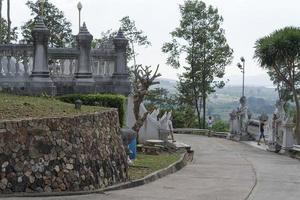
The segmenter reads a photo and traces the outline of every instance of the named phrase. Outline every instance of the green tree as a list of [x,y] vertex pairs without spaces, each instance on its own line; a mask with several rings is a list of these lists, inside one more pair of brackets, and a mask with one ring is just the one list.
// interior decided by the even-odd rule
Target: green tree
[[206,101],[208,94],[214,92],[216,88],[220,88],[225,85],[224,81],[217,81],[216,78],[223,78],[225,71],[225,66],[231,62],[233,50],[228,46],[225,36],[224,31],[221,27],[223,19],[218,13],[217,9],[210,6],[207,7],[204,2],[197,0],[187,0],[184,4],[180,6],[181,17],[180,26],[172,32],[171,31],[172,41],[164,45],[162,49],[164,53],[168,53],[167,63],[177,69],[183,65],[180,62],[181,56],[185,56],[186,63],[184,66],[185,72],[181,75],[179,85],[185,93],[188,93],[190,97],[190,103],[192,102],[197,112],[199,127],[201,127],[200,106],[200,102],[202,102],[203,118],[202,123],[202,127],[205,127],[206,105]]
[[152,110],[157,108],[161,110],[172,110],[176,109],[177,105],[175,95],[170,94],[170,93],[167,89],[157,87],[159,88],[156,88],[149,90],[148,94],[145,98],[144,103],[148,110]]
[[[120,27],[123,32],[124,36],[129,40],[129,46],[128,44],[127,54],[128,62],[133,61],[133,67],[137,65],[136,57],[138,56],[137,48],[138,46],[147,47],[151,45],[151,43],[148,39],[147,35],[145,35],[144,31],[141,30],[137,28],[134,20],[131,20],[129,16],[125,16],[120,20],[121,26],[122,27]],[[109,30],[101,33],[101,37],[98,39],[94,39],[92,47],[96,47],[97,42],[98,43],[102,43],[112,39],[117,35],[118,31],[117,30],[113,30]]]
[[[50,31],[50,35],[49,42],[50,47],[63,47],[68,46],[74,43],[74,37],[72,34],[71,24],[65,17],[63,12],[59,10],[56,6],[47,0],[45,0],[45,2],[42,9],[43,11],[44,21],[46,26],[47,26]],[[22,34],[25,40],[31,42],[32,40],[31,32],[34,26],[34,19],[32,19],[27,22],[21,27],[22,31]],[[31,11],[31,16],[36,16],[41,13],[40,12],[40,6],[41,6],[39,2],[35,2],[31,0],[28,0],[26,4],[29,8]]]
[[186,106],[180,106],[174,110],[172,110],[172,114],[173,118],[172,120],[174,128],[194,128],[198,126],[198,121],[193,107],[188,105],[184,105]]
[[16,42],[18,38],[17,31],[17,27],[13,27],[11,30],[9,36],[10,34],[9,40],[7,37],[9,32],[8,25],[7,21],[3,18],[0,18],[0,24],[1,22],[0,31],[0,44],[8,43],[8,41],[12,42],[12,41]]
[[101,34],[100,38],[94,38],[92,42],[92,48],[96,48],[97,46],[97,44],[102,44],[106,42],[108,42],[112,40],[113,40],[113,38],[117,35],[117,31],[114,31],[111,29],[108,30],[104,32],[101,32]]
[[260,64],[264,69],[268,70],[269,74],[275,83],[284,90],[285,93],[290,93],[292,96],[296,106],[296,130],[295,130],[297,142],[300,144],[300,105],[299,101],[300,71],[300,28],[296,27],[288,27],[278,30],[277,30],[269,35],[262,38],[256,41],[255,46],[255,54],[254,58],[256,58]]
[[[0,0],[0,44],[9,43],[12,41],[16,41],[17,39],[17,27],[12,28],[10,27],[11,25],[3,18],[2,17],[2,12],[3,0]],[[8,10],[7,15],[8,13],[8,20],[10,17],[10,2],[6,2],[8,3]]]
[[220,121],[217,121],[213,124],[212,129],[217,132],[228,132],[229,130],[229,123],[228,123],[224,121],[218,120]]
[[148,39],[148,38],[144,33],[143,31],[138,29],[136,26],[135,21],[130,19],[129,16],[125,16],[120,20],[121,24],[121,28],[123,32],[125,37],[129,40],[128,53],[128,61],[133,60],[133,63],[135,67],[137,64],[136,57],[138,54],[136,50],[136,46],[142,46],[146,47],[150,45],[151,45],[151,43]]

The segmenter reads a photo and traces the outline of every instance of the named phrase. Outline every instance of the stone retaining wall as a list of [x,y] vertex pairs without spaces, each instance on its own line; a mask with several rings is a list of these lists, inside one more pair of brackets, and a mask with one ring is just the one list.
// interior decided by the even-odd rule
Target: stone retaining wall
[[107,186],[126,181],[127,179],[127,159],[119,133],[119,125],[118,114],[116,110],[110,110],[104,112],[86,115],[70,117],[39,119],[30,119],[7,121],[0,121],[0,168],[1,172],[0,183],[0,193],[25,192],[51,192],[89,190],[99,189]]

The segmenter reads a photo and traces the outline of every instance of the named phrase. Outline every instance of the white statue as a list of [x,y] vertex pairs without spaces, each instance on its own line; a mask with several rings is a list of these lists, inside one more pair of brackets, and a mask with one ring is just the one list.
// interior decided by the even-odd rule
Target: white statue
[[[140,143],[144,143],[148,140],[157,140],[161,139],[161,133],[162,135],[164,131],[167,131],[170,135],[171,133],[172,139],[174,140],[173,134],[172,135],[171,132],[173,133],[173,129],[171,118],[172,115],[171,112],[165,113],[161,119],[158,119],[159,111],[160,113],[159,109],[155,109],[151,114],[148,114],[146,119],[142,127],[140,128],[139,132],[139,136],[138,138]],[[128,128],[132,128],[136,122],[133,111],[133,96],[129,96],[128,98],[128,102],[126,118],[126,125]],[[147,112],[148,112],[146,108],[143,103],[140,106],[140,115],[142,116]]]
[[242,98],[241,96],[240,102],[240,106],[237,112],[237,115],[239,123],[239,130],[240,128],[239,133],[240,135],[244,135],[247,134],[248,115],[248,108],[246,104],[246,98],[244,95]]

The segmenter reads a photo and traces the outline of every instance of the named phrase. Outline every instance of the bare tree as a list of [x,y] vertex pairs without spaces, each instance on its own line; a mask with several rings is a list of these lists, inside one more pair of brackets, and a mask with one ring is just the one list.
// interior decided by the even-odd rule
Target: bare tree
[[142,65],[136,65],[134,68],[132,74],[133,72],[134,78],[133,83],[134,97],[133,95],[134,106],[133,110],[136,121],[136,122],[132,128],[132,129],[138,133],[144,122],[148,114],[148,112],[144,113],[144,115],[140,117],[140,106],[142,102],[143,102],[145,97],[148,93],[150,86],[154,85],[159,84],[159,82],[154,80],[157,78],[161,76],[161,75],[162,74],[158,73],[159,65],[157,66],[155,71],[154,72],[151,70],[151,66],[147,66],[143,67]]

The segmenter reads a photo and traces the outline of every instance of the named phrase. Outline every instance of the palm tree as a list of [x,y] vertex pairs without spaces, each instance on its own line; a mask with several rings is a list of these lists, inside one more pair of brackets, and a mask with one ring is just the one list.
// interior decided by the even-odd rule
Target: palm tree
[[292,27],[287,27],[276,31],[271,34],[260,39],[256,41],[255,48],[255,52],[254,59],[255,57],[263,68],[267,69],[268,73],[277,85],[281,85],[282,89],[289,92],[293,101],[295,102],[296,108],[296,120],[295,118],[296,126],[295,133],[298,144],[300,144],[300,106],[298,93],[300,84],[300,28]]

